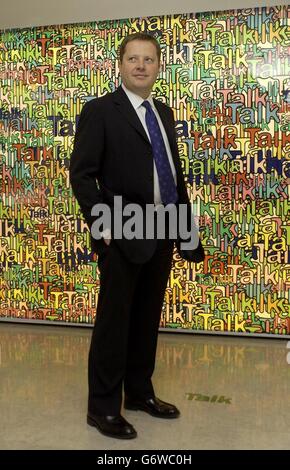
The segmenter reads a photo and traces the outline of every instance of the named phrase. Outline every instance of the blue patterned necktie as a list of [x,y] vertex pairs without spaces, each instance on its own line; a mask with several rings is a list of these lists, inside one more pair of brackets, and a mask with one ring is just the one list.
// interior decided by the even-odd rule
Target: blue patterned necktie
[[149,102],[145,100],[142,104],[146,109],[145,119],[150,137],[153,153],[153,155],[156,166],[159,181],[161,198],[163,204],[166,205],[172,203],[176,203],[178,199],[178,195],[168,157],[165,145],[158,122],[154,112]]

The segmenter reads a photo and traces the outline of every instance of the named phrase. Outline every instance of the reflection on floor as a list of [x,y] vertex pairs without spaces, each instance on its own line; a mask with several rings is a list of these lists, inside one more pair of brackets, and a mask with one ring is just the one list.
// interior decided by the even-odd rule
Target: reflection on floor
[[87,358],[91,332],[90,328],[59,327],[0,323],[0,414],[1,418],[0,449],[104,449],[108,450],[155,449],[290,449],[290,353],[287,349],[287,340],[180,334],[160,334],[154,381],[157,396],[178,406],[182,416],[176,420],[163,420],[154,418],[142,412],[124,411],[124,415],[138,431],[138,438],[131,441],[122,441],[105,437],[86,424],[87,378]]

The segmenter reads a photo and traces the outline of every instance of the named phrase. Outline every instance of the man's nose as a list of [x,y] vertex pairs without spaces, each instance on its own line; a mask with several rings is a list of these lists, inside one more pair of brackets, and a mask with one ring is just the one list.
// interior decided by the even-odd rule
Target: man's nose
[[140,69],[144,69],[145,65],[145,61],[141,59],[140,59],[137,64],[137,68]]

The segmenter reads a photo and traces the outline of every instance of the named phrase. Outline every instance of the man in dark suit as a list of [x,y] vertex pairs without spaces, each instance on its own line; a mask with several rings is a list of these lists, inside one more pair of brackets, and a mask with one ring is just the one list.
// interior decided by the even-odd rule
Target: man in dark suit
[[[122,196],[121,210],[133,203],[138,204],[143,210],[148,204],[158,208],[170,204],[175,207],[183,203],[191,211],[178,154],[172,110],[161,102],[154,100],[150,94],[160,68],[160,46],[154,37],[141,33],[126,36],[119,50],[119,66],[123,84],[114,92],[88,102],[83,107],[77,129],[70,167],[70,179],[74,193],[93,235],[92,246],[97,254],[100,273],[100,290],[96,317],[89,355],[89,393],[87,421],[105,435],[125,439],[137,437],[136,430],[121,416],[122,386],[125,393],[124,409],[144,411],[157,418],[177,418],[180,413],[175,406],[158,399],[155,395],[151,379],[154,370],[158,331],[164,296],[171,268],[174,240],[169,237],[168,220],[166,224],[166,237],[159,239],[155,232],[153,238],[119,238],[114,235],[117,227],[104,227],[96,235],[96,213],[91,210],[97,204],[105,204],[111,209],[113,221],[115,196]],[[197,250],[182,250],[180,236],[175,241],[180,254],[191,261],[201,261],[204,255],[200,241]],[[123,227],[128,218],[124,216],[122,220]]]

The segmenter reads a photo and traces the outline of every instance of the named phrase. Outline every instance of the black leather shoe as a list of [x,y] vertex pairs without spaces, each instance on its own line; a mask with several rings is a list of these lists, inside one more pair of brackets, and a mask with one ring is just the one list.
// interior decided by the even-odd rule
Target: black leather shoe
[[125,420],[121,415],[115,416],[108,416],[110,415],[102,416],[96,416],[88,413],[87,418],[87,422],[90,426],[94,426],[103,434],[107,436],[122,439],[131,439],[137,437],[137,433],[132,425]]
[[125,399],[124,408],[131,410],[141,410],[146,412],[155,417],[170,419],[171,418],[175,418],[179,417],[180,413],[178,409],[173,405],[165,402],[161,400],[156,397],[145,399],[131,399],[127,397]]

